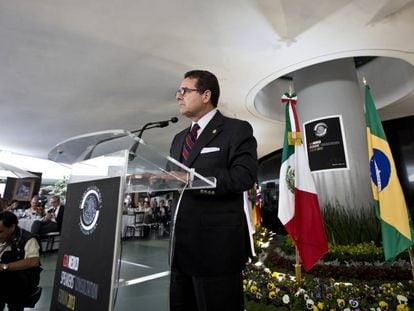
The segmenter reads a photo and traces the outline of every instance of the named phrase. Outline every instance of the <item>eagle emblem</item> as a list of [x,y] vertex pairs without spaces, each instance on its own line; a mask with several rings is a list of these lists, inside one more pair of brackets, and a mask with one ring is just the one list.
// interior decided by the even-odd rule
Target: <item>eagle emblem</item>
[[285,180],[287,187],[291,193],[294,193],[295,185],[295,171],[293,167],[289,165],[287,168],[285,178]]

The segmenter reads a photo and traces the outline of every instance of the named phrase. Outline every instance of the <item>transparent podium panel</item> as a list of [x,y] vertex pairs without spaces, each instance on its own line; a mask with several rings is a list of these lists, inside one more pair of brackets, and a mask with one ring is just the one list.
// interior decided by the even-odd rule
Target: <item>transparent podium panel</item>
[[69,179],[69,183],[73,183],[93,180],[117,176],[121,176],[125,177],[127,173],[128,159],[128,150],[122,150],[113,153],[104,155],[94,158],[78,162],[72,164],[71,175]]
[[88,176],[82,172],[89,172],[96,175],[107,173],[112,174],[117,174],[117,167],[121,167],[124,155],[117,155],[117,152],[128,150],[127,179],[127,186],[126,193],[132,193],[164,191],[181,189],[214,188],[216,183],[215,179],[211,177],[205,177],[167,155],[161,153],[157,150],[132,133],[124,130],[109,130],[77,136],[62,142],[55,146],[49,153],[48,159],[58,162],[71,164],[75,167],[72,174],[73,181],[81,179]]
[[[85,134],[73,137],[59,143],[49,152],[48,157],[50,160],[61,163],[72,164],[86,160],[91,159],[93,155],[97,156],[95,150],[99,145],[105,145],[109,142],[113,143],[113,149],[99,155],[107,154],[124,149],[128,149],[125,139],[129,136],[127,131],[120,129],[115,129],[113,130],[109,130]],[[120,142],[122,142],[124,148],[120,147],[118,148]]]
[[[123,130],[114,130],[94,133],[75,137],[58,144],[49,154],[49,158],[59,162],[73,164],[68,187],[67,206],[62,232],[63,242],[59,252],[52,301],[52,310],[109,310],[126,311],[130,310],[169,311],[169,282],[170,268],[168,263],[170,254],[169,246],[173,228],[173,222],[168,204],[177,191],[200,188],[214,188],[216,183],[214,178],[202,176],[169,156],[161,153],[131,133]],[[69,257],[78,263],[78,267],[70,267],[66,261]],[[67,278],[76,281],[66,283]],[[96,215],[100,216],[95,223]],[[88,225],[81,225],[86,221]]]
[[135,155],[130,155],[130,160],[128,164],[127,185],[126,192],[130,193],[141,192],[173,191],[180,189],[190,189],[215,188],[216,184],[215,178],[211,177],[205,177],[199,174],[194,170],[187,167],[178,161],[166,155],[160,153],[150,146],[141,140]]

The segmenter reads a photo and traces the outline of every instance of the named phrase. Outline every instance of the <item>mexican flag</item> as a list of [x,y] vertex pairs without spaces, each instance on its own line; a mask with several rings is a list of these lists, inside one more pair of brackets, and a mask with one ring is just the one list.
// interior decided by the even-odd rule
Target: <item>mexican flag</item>
[[374,199],[374,205],[377,216],[380,219],[385,259],[389,262],[393,261],[398,254],[414,244],[414,232],[410,224],[409,216],[404,196],[397,174],[391,151],[389,146],[379,117],[371,95],[369,86],[365,85],[365,109],[367,129],[368,151],[371,175],[371,183]]
[[312,268],[318,261],[328,250],[328,243],[326,237],[318,200],[313,178],[310,171],[302,141],[300,127],[296,112],[295,106],[297,101],[295,94],[291,96],[284,94],[282,98],[282,103],[286,103],[285,116],[286,114],[286,125],[279,181],[279,203],[278,216],[294,242],[296,246],[304,267],[306,271]]

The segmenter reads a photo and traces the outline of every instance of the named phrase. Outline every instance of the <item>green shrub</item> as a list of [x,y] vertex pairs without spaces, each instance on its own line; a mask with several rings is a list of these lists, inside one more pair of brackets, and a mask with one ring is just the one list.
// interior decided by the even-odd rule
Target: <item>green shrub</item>
[[328,241],[334,245],[347,245],[373,241],[376,245],[380,245],[381,240],[380,229],[380,224],[377,218],[376,218],[374,209],[365,207],[355,208],[346,208],[337,202],[334,204],[328,204],[321,209],[322,214]]
[[[372,242],[364,242],[356,244],[344,245],[337,245],[329,244],[329,251],[323,258],[324,261],[337,261],[340,263],[345,263],[353,261],[356,262],[367,262],[371,263],[384,261],[384,256],[383,247],[377,246]],[[295,247],[293,242],[290,236],[286,236],[285,240],[281,248],[285,254],[291,256],[295,256]],[[407,252],[404,252],[398,256],[397,259],[403,259],[407,261],[409,260]]]

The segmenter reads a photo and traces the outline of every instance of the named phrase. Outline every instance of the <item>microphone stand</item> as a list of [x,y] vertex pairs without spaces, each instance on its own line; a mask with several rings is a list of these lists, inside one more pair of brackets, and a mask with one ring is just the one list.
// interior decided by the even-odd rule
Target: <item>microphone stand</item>
[[[140,143],[143,132],[148,129],[157,128],[161,128],[165,127],[169,125],[169,122],[175,123],[179,120],[175,117],[174,117],[169,120],[165,121],[154,122],[150,122],[144,125],[141,129],[136,130],[129,132],[132,134],[138,133],[137,137],[139,138],[135,142],[130,149],[129,154],[129,159],[132,160],[135,158],[137,149]],[[82,160],[87,160],[91,158],[93,153],[97,146],[103,143],[116,139],[128,136],[130,134],[121,134],[114,136],[103,139],[94,144],[83,158]]]
[[161,128],[165,127],[169,125],[169,121],[164,121],[160,122],[151,122],[144,125],[141,129],[131,132],[132,133],[140,132],[138,133],[140,134],[136,135],[138,139],[135,142],[131,147],[129,151],[129,161],[131,161],[135,159],[138,147],[141,141],[141,138],[145,130],[155,128]]
[[122,134],[111,137],[106,138],[102,140],[101,140],[94,144],[87,154],[84,156],[82,160],[89,160],[91,157],[93,153],[97,146],[105,142],[113,140],[119,138],[125,137],[128,135],[126,134]]

